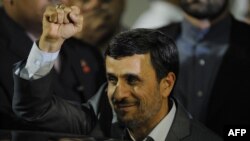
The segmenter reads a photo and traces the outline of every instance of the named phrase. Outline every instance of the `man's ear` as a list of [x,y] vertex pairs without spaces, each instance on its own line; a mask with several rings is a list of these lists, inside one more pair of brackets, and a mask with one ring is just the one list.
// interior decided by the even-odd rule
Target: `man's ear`
[[173,72],[169,72],[166,77],[162,78],[161,82],[160,83],[160,92],[163,97],[166,98],[169,96],[174,86],[176,79],[176,77],[174,73]]

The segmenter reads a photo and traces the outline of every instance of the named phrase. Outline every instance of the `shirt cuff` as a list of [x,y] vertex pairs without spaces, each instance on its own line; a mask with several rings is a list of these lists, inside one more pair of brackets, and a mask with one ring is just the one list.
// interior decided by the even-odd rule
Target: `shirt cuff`
[[60,51],[54,52],[56,53],[51,53],[45,52],[40,50],[35,42],[34,42],[26,63],[25,67],[20,69],[20,77],[21,77],[25,79],[29,79],[33,78],[34,79],[38,79],[48,74],[52,68],[58,56],[59,52]]

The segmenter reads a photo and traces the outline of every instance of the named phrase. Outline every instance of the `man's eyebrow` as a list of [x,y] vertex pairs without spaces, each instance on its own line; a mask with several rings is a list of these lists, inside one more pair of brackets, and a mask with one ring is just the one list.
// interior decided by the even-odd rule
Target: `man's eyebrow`
[[133,73],[127,73],[122,76],[128,77],[127,76],[139,77],[138,76],[138,75]]
[[[121,76],[125,78],[131,77],[135,78],[139,80],[141,80],[141,79],[137,74],[131,73],[127,73]],[[107,73],[106,76],[112,77],[116,77],[116,75],[112,73]]]
[[126,73],[128,74],[123,75],[123,77],[127,78],[131,77],[129,78],[135,78],[140,81],[142,80],[139,76],[139,75],[131,73]]
[[116,76],[112,73],[107,73],[106,76],[111,76],[115,77]]

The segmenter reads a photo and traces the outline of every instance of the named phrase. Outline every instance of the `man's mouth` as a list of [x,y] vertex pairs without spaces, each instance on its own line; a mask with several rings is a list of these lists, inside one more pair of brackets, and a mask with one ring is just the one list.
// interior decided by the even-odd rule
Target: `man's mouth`
[[128,111],[137,106],[137,103],[127,103],[123,104],[116,104],[115,107],[117,110],[124,111]]

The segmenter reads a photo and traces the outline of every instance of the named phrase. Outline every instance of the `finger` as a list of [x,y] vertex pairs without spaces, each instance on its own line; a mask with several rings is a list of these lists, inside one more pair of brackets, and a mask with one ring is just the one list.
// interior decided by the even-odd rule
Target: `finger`
[[69,14],[69,19],[70,19],[72,23],[76,24],[77,22],[81,22],[79,21],[82,16],[82,14],[80,17],[80,9],[76,6],[71,6],[71,12]]
[[64,9],[64,19],[63,23],[66,24],[70,23],[71,22],[72,22],[69,16],[69,13],[72,11],[71,8],[67,7]]
[[77,30],[80,31],[82,30],[83,22],[83,16],[82,16],[78,14],[78,15],[73,13],[72,11],[69,15],[69,16]]
[[57,15],[57,23],[61,24],[64,23],[64,10],[60,8],[58,8],[56,9]]
[[50,18],[50,15],[51,11],[50,13],[52,6],[47,6],[45,11],[43,15],[43,22],[52,22]]
[[52,6],[48,6],[45,11],[44,14],[44,21],[51,22],[57,22],[57,14],[56,9]]
[[75,6],[71,6],[70,9],[71,7],[72,13],[76,14],[80,14],[80,12],[81,12],[79,7]]
[[50,15],[50,18],[53,23],[57,23],[58,21],[58,20],[57,16],[58,18],[57,13],[54,13]]
[[80,9],[76,6],[71,6],[71,12],[69,14],[69,19],[74,23],[79,22],[79,18],[83,16],[81,15],[80,17]]

